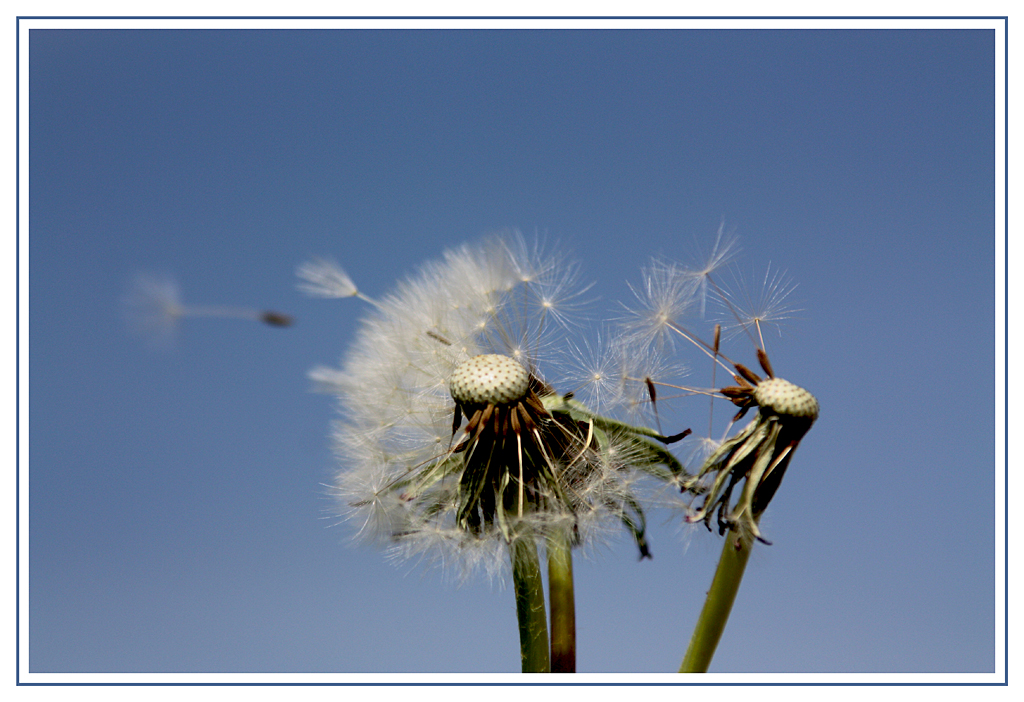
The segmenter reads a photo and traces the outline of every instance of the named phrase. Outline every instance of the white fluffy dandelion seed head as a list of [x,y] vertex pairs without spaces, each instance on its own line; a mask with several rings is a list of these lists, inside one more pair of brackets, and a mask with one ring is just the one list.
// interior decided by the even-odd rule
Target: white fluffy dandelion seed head
[[508,356],[497,354],[482,354],[463,362],[454,370],[449,380],[449,388],[452,398],[457,402],[465,404],[508,404],[524,397],[529,387],[529,373],[523,365]]
[[[333,442],[342,465],[334,485],[343,516],[357,527],[361,538],[392,543],[392,554],[403,559],[427,558],[445,566],[458,565],[464,576],[477,569],[492,572],[507,560],[507,546],[496,526],[482,525],[481,534],[470,533],[458,523],[460,481],[464,455],[452,449],[462,439],[452,431],[456,404],[508,403],[527,395],[532,377],[551,372],[568,346],[562,342],[572,307],[579,304],[576,267],[525,243],[515,232],[447,250],[442,257],[427,263],[383,297],[376,296],[338,370],[317,367],[311,376],[318,386],[337,395],[341,418],[335,425]],[[511,533],[545,535],[564,515],[512,510],[506,515]],[[594,516],[578,515],[586,534],[591,521],[608,518],[607,510]],[[606,476],[592,476],[585,488],[595,491]],[[604,505],[597,494],[591,502]]]
[[779,415],[817,419],[819,411],[819,406],[815,397],[808,391],[790,382],[780,378],[770,378],[764,380],[757,385],[753,392],[754,398],[759,406]]

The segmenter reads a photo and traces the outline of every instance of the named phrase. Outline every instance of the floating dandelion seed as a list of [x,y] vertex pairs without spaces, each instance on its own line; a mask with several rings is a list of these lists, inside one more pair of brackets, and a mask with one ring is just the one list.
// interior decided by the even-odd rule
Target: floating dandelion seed
[[180,300],[180,288],[172,276],[147,273],[137,273],[121,302],[125,321],[133,332],[157,345],[166,345],[172,337],[179,321],[185,312]]
[[279,312],[240,307],[220,306],[202,306],[186,305],[182,303],[178,284],[172,276],[149,273],[137,273],[129,289],[122,299],[122,308],[125,319],[132,331],[158,346],[166,346],[171,340],[181,319],[188,317],[212,317],[246,319],[262,322],[270,326],[287,327],[295,322],[291,316]]

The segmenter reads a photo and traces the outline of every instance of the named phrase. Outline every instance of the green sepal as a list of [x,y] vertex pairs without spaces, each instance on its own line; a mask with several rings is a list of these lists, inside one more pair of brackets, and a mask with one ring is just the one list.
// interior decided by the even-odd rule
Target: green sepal
[[[594,413],[581,402],[561,395],[548,395],[541,398],[546,409],[553,414],[566,414],[577,422],[593,423],[595,436],[602,450],[606,450],[611,444],[611,437],[624,448],[624,452],[629,458],[628,464],[664,481],[678,480],[680,476],[689,475],[682,463],[663,445],[669,438],[648,427],[630,424]],[[667,473],[657,467],[664,466],[668,469]]]

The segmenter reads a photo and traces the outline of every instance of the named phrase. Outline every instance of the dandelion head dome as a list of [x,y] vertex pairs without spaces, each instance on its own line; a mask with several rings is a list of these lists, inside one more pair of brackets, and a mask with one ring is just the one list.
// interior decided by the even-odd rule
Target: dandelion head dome
[[819,412],[819,406],[815,397],[808,391],[786,380],[779,378],[768,378],[757,384],[753,392],[753,396],[758,406],[763,409],[781,416],[800,417],[805,417],[812,420],[817,419]]
[[529,385],[529,373],[520,363],[510,357],[499,354],[483,354],[469,359],[460,364],[453,372],[449,381],[450,394],[457,404],[491,404],[496,405],[507,404],[521,399],[526,395]]

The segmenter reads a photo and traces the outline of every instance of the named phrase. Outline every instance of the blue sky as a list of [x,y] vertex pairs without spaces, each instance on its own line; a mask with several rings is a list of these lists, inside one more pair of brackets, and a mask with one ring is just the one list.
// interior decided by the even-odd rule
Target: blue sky
[[[777,31],[33,30],[30,40],[30,500],[30,663],[32,672],[515,672],[520,664],[512,593],[480,579],[456,586],[435,570],[393,565],[370,546],[352,547],[324,486],[339,467],[327,446],[332,398],[310,392],[309,368],[341,359],[365,308],[357,301],[309,300],[295,289],[294,267],[314,255],[334,256],[372,297],[447,248],[509,226],[559,242],[579,260],[600,314],[624,300],[652,255],[689,262],[723,224],[741,238],[738,270],[749,277],[779,266],[793,278],[798,312],[768,347],[777,373],[813,391],[823,408],[762,523],[774,545],[756,549],[712,672],[989,672],[995,670],[994,266],[994,34],[989,31]],[[721,538],[653,514],[651,560],[640,563],[624,539],[576,563],[580,672],[669,672],[677,669],[717,560]],[[240,320],[185,319],[170,349],[155,350],[127,331],[118,302],[139,270],[173,274],[186,302],[280,309],[296,316],[296,326],[279,330]],[[673,408],[690,425],[707,423],[705,402]]]

